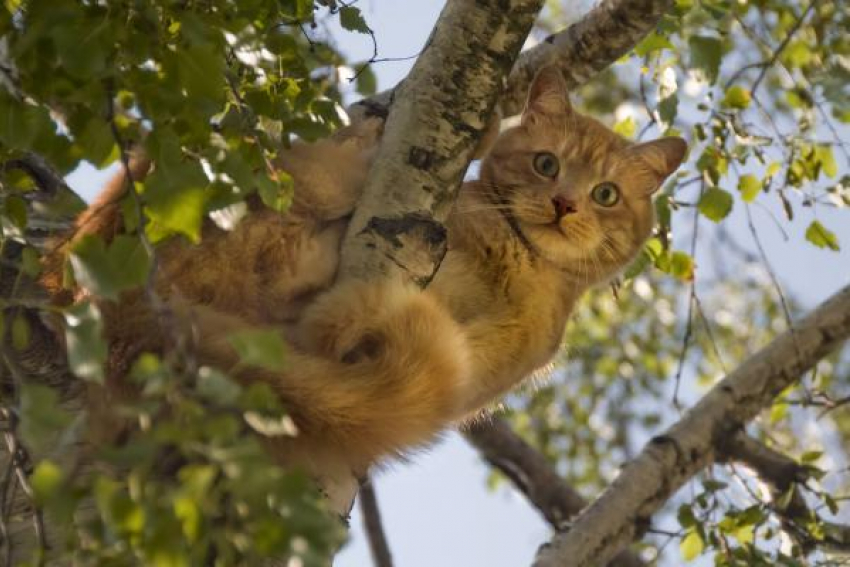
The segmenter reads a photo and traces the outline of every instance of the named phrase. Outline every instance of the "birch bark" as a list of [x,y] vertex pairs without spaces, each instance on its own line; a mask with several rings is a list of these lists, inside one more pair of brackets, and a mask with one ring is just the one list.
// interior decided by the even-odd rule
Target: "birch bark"
[[487,126],[506,78],[543,4],[543,0],[450,0],[445,6],[426,46],[409,75],[396,90],[379,149],[343,244],[341,276],[367,279],[399,274],[423,287],[429,282],[445,253],[446,231],[443,224],[477,143]]

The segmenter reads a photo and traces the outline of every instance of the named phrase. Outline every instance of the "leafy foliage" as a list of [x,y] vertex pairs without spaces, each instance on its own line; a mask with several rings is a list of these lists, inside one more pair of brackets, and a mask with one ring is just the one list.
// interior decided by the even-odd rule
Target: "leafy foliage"
[[[157,243],[178,237],[198,242],[205,216],[256,193],[267,206],[283,212],[291,201],[293,179],[271,167],[273,155],[295,135],[311,140],[328,134],[340,123],[337,68],[346,61],[332,46],[305,33],[320,18],[340,18],[343,27],[362,33],[368,29],[357,7],[322,12],[304,0],[93,2],[73,0],[7,1],[0,9],[0,163],[16,163],[38,153],[63,176],[85,160],[99,167],[114,163],[126,168],[142,152],[157,163],[155,172],[130,190],[121,202],[127,234],[106,241],[90,236],[72,242],[66,278],[100,299],[115,300],[128,294],[148,294]],[[255,565],[269,557],[293,557],[305,565],[323,565],[341,542],[341,527],[305,476],[272,463],[263,446],[277,436],[295,434],[292,423],[265,387],[244,388],[218,369],[193,366],[190,351],[163,358],[144,353],[131,371],[139,395],[113,401],[123,422],[91,429],[116,432],[111,439],[87,439],[86,415],[68,409],[62,394],[43,384],[9,384],[9,402],[20,415],[20,433],[35,456],[31,481],[35,501],[51,519],[51,553],[84,565]],[[79,202],[60,196],[37,208],[37,218],[31,218],[33,181],[12,167],[0,171],[4,259],[13,242],[25,277],[39,276],[38,231],[79,212]],[[116,373],[108,364],[99,302],[83,302],[63,310],[69,367],[77,377],[99,385]],[[281,367],[281,339],[263,331],[247,331],[232,338],[245,363]],[[15,347],[22,351],[30,344],[29,325],[15,310],[27,303],[12,290],[3,299]],[[35,558],[12,549],[17,564],[40,564],[46,546],[35,546]],[[89,441],[92,448],[79,461],[71,447]],[[175,326],[163,325],[176,344],[184,344]],[[12,520],[23,525],[29,510]]]

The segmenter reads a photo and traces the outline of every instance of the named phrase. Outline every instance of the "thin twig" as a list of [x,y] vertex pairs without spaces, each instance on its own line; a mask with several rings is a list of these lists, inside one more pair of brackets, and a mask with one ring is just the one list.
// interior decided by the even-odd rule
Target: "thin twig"
[[[674,389],[672,402],[677,409],[681,409],[681,405],[678,397],[683,372],[689,348],[693,330],[693,312],[696,301],[696,276],[694,275],[690,288],[688,308],[687,312],[685,333],[675,376]],[[695,256],[699,224],[699,209],[695,206],[693,221],[694,224],[690,246],[690,252],[692,259]],[[705,191],[705,178],[703,177],[701,181],[697,204]]]
[[753,95],[756,93],[761,83],[765,77],[768,69],[774,65],[783,51],[800,28],[808,15],[815,7],[819,0],[812,0],[794,24],[788,31],[784,39],[773,53],[772,57],[765,63],[750,90]]
[[367,478],[360,486],[359,499],[364,526],[371,554],[375,567],[393,567],[392,556],[383,526],[373,482],[371,478]]

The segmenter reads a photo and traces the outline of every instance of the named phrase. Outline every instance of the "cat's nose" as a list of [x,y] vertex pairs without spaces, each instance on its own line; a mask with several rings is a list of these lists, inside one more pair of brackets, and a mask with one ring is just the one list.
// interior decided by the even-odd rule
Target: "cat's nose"
[[567,215],[577,212],[577,206],[575,201],[566,197],[566,196],[559,194],[554,196],[551,200],[558,219],[562,218]]

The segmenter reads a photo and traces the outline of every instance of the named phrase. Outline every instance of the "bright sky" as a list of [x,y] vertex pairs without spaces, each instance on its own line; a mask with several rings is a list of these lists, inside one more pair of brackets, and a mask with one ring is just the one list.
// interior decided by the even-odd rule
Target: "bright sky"
[[[520,496],[505,488],[491,493],[484,484],[489,471],[459,436],[453,433],[432,448],[412,457],[410,463],[393,465],[391,469],[377,475],[376,488],[390,545],[397,567],[463,566],[468,567],[515,567],[530,564],[538,546],[550,537],[549,528]],[[784,228],[791,236],[787,242],[769,216],[779,211],[753,207],[755,221],[774,269],[786,288],[809,307],[850,282],[850,230],[846,212],[818,208],[816,217],[837,233],[840,242],[846,245],[841,253],[819,250],[803,242],[803,234],[814,213],[808,212]],[[376,33],[380,57],[397,58],[415,55],[424,43],[443,3],[439,1],[393,2],[389,0],[368,0],[357,4]],[[350,542],[337,558],[336,567],[365,567],[372,564],[355,507]],[[338,44],[355,61],[370,58],[372,45],[366,36],[334,31]],[[380,89],[391,87],[404,77],[413,60],[381,63],[375,66]],[[103,184],[104,175],[89,168],[83,168],[68,178],[72,187],[88,198]],[[743,208],[736,206],[727,222],[735,235],[752,248]]]

